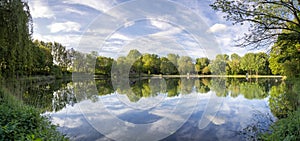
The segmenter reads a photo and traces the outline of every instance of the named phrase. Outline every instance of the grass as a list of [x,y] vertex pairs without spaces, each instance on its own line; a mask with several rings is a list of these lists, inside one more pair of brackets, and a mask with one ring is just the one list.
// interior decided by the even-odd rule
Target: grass
[[0,88],[0,141],[13,140],[33,140],[37,141],[42,140],[68,140],[62,134],[57,131],[55,126],[51,124],[47,117],[41,116],[39,110],[33,107],[25,105],[21,102],[17,100],[5,88]]
[[262,140],[271,141],[299,141],[300,139],[300,109],[298,109],[298,110],[291,113],[289,115],[287,118],[279,119],[275,124],[271,126],[271,133],[266,133],[261,135]]

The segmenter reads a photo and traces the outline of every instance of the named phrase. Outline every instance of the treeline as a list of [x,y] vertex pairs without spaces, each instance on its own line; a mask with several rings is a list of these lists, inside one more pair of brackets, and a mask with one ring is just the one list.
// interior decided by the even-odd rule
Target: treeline
[[[239,56],[239,55],[235,53],[231,55],[224,54],[220,54],[215,57],[215,59],[211,60],[206,57],[198,58],[194,60],[188,56],[181,56],[174,54],[169,54],[166,56],[161,57],[155,54],[142,54],[137,50],[130,50],[127,56],[121,56],[115,60],[111,58],[100,56],[96,57],[95,53],[90,53],[92,54],[86,56],[94,56],[96,61],[90,63],[95,63],[95,74],[100,75],[121,75],[125,74],[136,75],[148,75],[152,74],[175,75],[182,74],[184,75],[189,74],[210,75],[208,74],[229,75],[244,75],[247,73],[250,75],[271,75],[272,73],[269,67],[269,56],[265,53],[248,53],[243,56]],[[82,69],[84,67],[79,67]]]
[[0,77],[7,78],[17,78],[22,76],[37,75],[54,75],[61,78],[63,74],[68,72],[67,68],[71,63],[71,58],[70,54],[71,50],[67,50],[65,47],[58,43],[47,43],[40,41],[33,41],[31,37],[32,31],[32,20],[29,8],[27,3],[20,0],[9,1],[5,0],[0,2]]

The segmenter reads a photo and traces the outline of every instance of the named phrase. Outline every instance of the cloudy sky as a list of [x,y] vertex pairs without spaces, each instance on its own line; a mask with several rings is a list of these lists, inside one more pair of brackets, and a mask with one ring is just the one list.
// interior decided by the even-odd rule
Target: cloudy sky
[[134,48],[143,53],[154,53],[162,55],[173,53],[190,56],[194,58],[206,56],[212,58],[215,54],[224,53],[230,54],[234,52],[242,55],[247,52],[247,49],[234,47],[234,40],[241,36],[248,29],[243,26],[233,26],[223,18],[222,13],[215,12],[208,6],[213,2],[210,0],[173,0],[169,1],[165,0],[73,0],[30,0],[29,3],[34,24],[34,31],[33,38],[45,41],[55,41],[61,43],[67,47],[84,52],[97,51],[101,55],[112,57],[122,56],[127,54],[129,50]]

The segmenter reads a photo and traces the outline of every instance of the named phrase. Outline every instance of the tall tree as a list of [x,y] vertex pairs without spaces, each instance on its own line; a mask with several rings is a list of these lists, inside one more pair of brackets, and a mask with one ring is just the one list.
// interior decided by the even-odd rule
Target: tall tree
[[256,64],[257,66],[256,61],[255,54],[253,53],[247,53],[242,57],[241,62],[241,68],[245,71],[246,71],[251,75],[254,70],[255,72]]
[[197,57],[195,66],[195,70],[199,75],[199,73],[204,74],[203,69],[209,65],[209,59],[207,57],[201,57],[203,58],[198,58]]
[[269,65],[268,58],[269,58],[267,54],[263,52],[260,52],[255,54],[255,59],[256,65],[255,67],[256,75],[261,74],[269,74]]
[[185,74],[189,73],[194,72],[195,67],[192,61],[192,58],[188,56],[181,56],[178,61],[178,70],[180,73],[181,74]]
[[32,26],[32,21],[28,5],[27,3],[20,0],[2,0],[0,3],[0,57],[1,55],[0,62],[0,67],[1,73],[5,77],[13,77],[22,75],[26,74],[27,70],[32,66],[32,48],[33,48],[31,40]]
[[96,60],[95,69],[95,74],[110,75],[111,75],[111,71],[112,65],[114,60],[111,58],[100,56],[98,56]]
[[209,66],[210,69],[213,74],[222,74],[222,75],[226,74],[226,69],[228,68],[227,63],[229,59],[229,56],[225,54],[218,54],[215,59],[216,60],[213,60]]
[[270,64],[269,66],[272,71],[273,74],[277,74],[284,75],[292,76],[299,75],[300,71],[300,53],[299,55],[300,49],[300,41],[294,41],[287,40],[284,36],[283,38],[279,37],[277,42],[273,45],[270,54],[270,56],[269,60]]
[[[226,14],[225,18],[235,24],[242,24],[246,23],[246,22],[250,24],[249,29],[250,33],[246,33],[244,37],[240,40],[241,42],[237,45],[244,46],[251,46],[255,48],[264,47],[268,47],[272,43],[276,41],[278,35],[283,35],[287,38],[294,40],[299,40],[300,36],[300,2],[295,0],[217,0],[210,6],[215,10],[220,11]],[[286,30],[291,32],[282,32],[282,30]]]
[[163,58],[160,58],[161,62],[160,66],[160,70],[162,74],[177,74],[178,72],[178,71],[175,65],[165,57],[161,57]]
[[[66,49],[66,47],[59,43],[55,42],[54,43],[52,47],[52,52],[54,60],[54,64],[55,63],[59,66],[61,67],[63,72],[66,72],[69,66],[71,66],[72,60],[71,61],[70,51]],[[95,56],[97,56],[97,54],[92,55]]]
[[134,49],[135,50],[130,50],[130,51],[126,57],[126,60],[131,67],[131,73],[138,73],[140,76],[140,74],[142,70],[142,55],[138,50]]
[[228,63],[229,66],[231,71],[232,72],[230,73],[235,75],[239,73],[241,69],[240,66],[240,62],[241,58],[238,54],[234,53],[232,55],[231,53],[230,61]]
[[179,55],[173,54],[169,54],[166,56],[168,57],[166,58],[174,64],[174,66],[178,67],[178,59],[180,58]]
[[160,57],[159,59],[158,55],[154,54],[144,54],[142,57],[143,66],[143,70],[145,73],[152,74],[158,74],[160,71]]

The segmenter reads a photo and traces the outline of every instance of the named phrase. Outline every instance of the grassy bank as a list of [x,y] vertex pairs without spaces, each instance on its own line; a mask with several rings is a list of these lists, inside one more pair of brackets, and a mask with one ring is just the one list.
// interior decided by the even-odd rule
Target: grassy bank
[[281,118],[272,125],[269,133],[266,133],[262,135],[262,139],[264,140],[271,141],[277,140],[292,141],[299,141],[300,139],[300,88],[300,79],[298,78],[290,78],[285,81],[286,88],[284,89],[283,89],[285,93],[282,98],[291,99],[282,103],[286,106],[289,106],[289,110],[291,110],[288,115],[282,118]]
[[271,126],[271,133],[266,133],[262,135],[262,139],[268,141],[277,141],[275,140],[282,141],[299,141],[300,139],[300,109],[298,109],[298,110],[291,113],[289,115],[287,118],[279,119],[275,124]]
[[25,105],[21,102],[15,99],[10,92],[5,89],[0,87],[0,140],[68,140],[57,131],[55,126],[51,124],[47,117],[41,116],[39,110],[33,107]]

